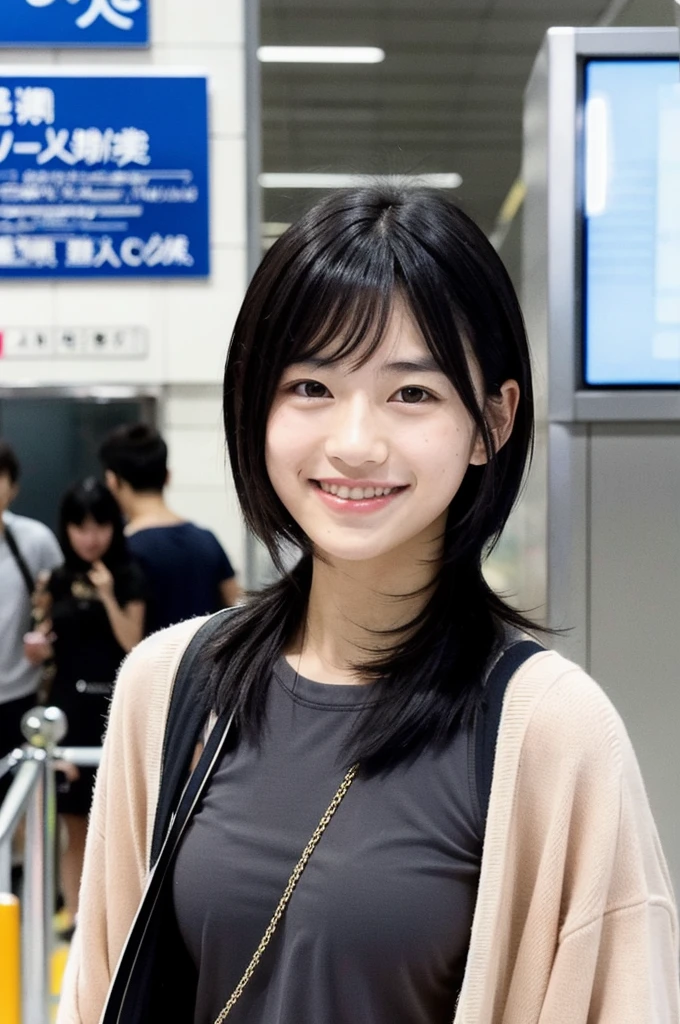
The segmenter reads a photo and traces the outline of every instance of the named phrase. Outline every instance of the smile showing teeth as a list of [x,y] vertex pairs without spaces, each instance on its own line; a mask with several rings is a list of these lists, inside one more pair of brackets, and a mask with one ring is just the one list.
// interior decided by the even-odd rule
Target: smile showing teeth
[[325,492],[336,496],[342,499],[357,500],[363,500],[390,495],[397,488],[381,487],[363,487],[355,486],[351,488],[343,485],[329,484],[319,480],[319,487]]

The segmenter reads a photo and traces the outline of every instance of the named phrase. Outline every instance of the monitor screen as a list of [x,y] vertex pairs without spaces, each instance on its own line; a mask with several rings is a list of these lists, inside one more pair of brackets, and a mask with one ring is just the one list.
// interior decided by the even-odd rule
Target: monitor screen
[[680,386],[680,77],[677,59],[592,59],[585,64],[583,162],[584,230],[584,257],[583,384],[601,387]]

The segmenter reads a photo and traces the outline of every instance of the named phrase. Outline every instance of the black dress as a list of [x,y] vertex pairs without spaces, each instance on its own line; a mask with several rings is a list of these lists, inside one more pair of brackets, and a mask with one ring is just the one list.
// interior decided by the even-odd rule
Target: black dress
[[[117,672],[126,653],[115,638],[105,609],[86,573],[62,567],[52,573],[48,586],[52,599],[52,622],[55,635],[54,650],[56,671],[51,689],[50,703],[64,710],[68,720],[68,731],[63,742],[71,746],[101,746],[110,701]],[[79,768],[80,779],[70,784],[64,780],[58,784],[57,801],[60,812],[85,815],[89,813],[95,769]],[[141,571],[135,562],[128,562],[114,572],[114,590],[117,602],[123,608],[131,601],[146,601],[146,584]]]

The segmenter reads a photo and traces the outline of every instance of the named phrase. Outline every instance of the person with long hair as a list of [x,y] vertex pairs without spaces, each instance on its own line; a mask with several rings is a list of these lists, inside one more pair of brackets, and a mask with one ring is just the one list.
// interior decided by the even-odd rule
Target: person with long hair
[[[231,466],[245,521],[279,565],[281,577],[241,607],[170,628],[144,641],[126,662],[118,681],[95,795],[77,928],[58,1018],[60,1024],[131,1024],[171,1020],[179,1024],[476,1024],[678,1024],[678,912],[635,756],[622,722],[602,690],[578,667],[532,638],[533,624],[490,589],[481,569],[520,492],[532,445],[533,405],[529,350],[518,302],[502,262],[480,230],[441,194],[379,182],[373,187],[330,195],[289,228],[266,254],[249,287],[232,336],[224,380],[224,418]],[[292,570],[283,565],[292,545],[300,554]]]
[[[45,613],[44,634],[29,634],[25,639],[26,653],[34,663],[54,658],[54,673],[49,696],[50,703],[64,710],[69,723],[65,741],[69,746],[101,746],[116,674],[123,658],[143,637],[146,585],[141,571],[128,554],[119,507],[104,484],[91,477],[71,486],[60,501],[59,536],[65,563],[41,581],[38,599]],[[57,804],[68,837],[60,862],[60,880],[66,911],[75,920],[95,768],[70,768],[58,787]]]

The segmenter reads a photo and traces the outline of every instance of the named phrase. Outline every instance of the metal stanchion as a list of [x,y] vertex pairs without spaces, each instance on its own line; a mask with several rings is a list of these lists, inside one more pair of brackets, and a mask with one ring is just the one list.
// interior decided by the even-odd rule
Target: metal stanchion
[[48,976],[47,964],[51,944],[44,928],[44,908],[47,895],[45,888],[45,852],[41,834],[44,816],[45,790],[45,780],[47,769],[47,752],[35,750],[32,762],[40,767],[38,780],[26,816],[24,867],[24,883],[21,944],[22,948],[22,990],[23,1024],[43,1024],[47,1020]]
[[[81,766],[98,766],[101,754],[101,748],[58,747],[67,730],[67,718],[58,708],[34,708],[22,718],[22,729],[28,744],[0,761],[0,774],[17,767],[13,781],[0,807],[0,1024],[45,1024],[50,1018],[50,973],[53,938],[52,918],[55,906],[55,852],[57,844],[57,815],[53,761],[58,758]],[[26,824],[25,838],[23,895],[21,906],[11,892],[12,841],[18,826],[24,815]],[[21,960],[21,985],[16,981]],[[15,1002],[22,1009],[18,1017],[15,1012]]]
[[53,946],[52,919],[55,904],[54,857],[56,826],[54,779],[50,758],[52,751],[66,733],[67,723],[63,712],[55,708],[36,708],[22,718],[22,732],[33,748],[32,761],[39,766],[39,776],[32,799],[27,810],[24,868],[24,892],[22,922],[22,999],[23,1013],[22,1024],[44,1024],[49,1019],[50,975],[50,960]]

